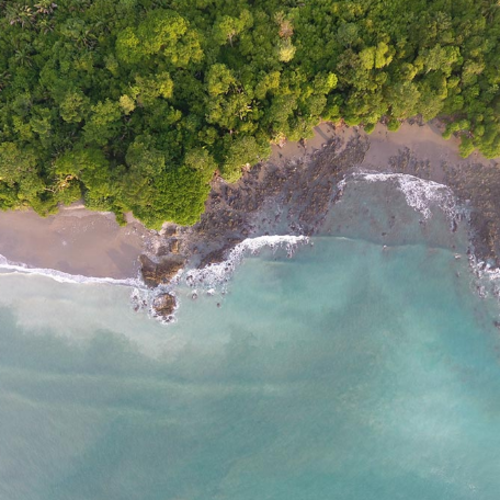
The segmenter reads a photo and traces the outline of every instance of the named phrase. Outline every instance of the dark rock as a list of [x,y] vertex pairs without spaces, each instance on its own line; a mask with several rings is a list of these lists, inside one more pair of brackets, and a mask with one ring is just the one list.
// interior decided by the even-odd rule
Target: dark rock
[[153,305],[155,311],[157,315],[167,320],[174,312],[177,304],[176,299],[172,294],[166,293],[155,298]]
[[162,232],[164,236],[169,237],[176,235],[178,230],[178,226],[174,224],[168,224],[163,227]]
[[170,251],[168,246],[163,246],[159,247],[156,253],[157,258],[158,257],[162,257],[167,255],[171,252]]
[[180,253],[179,252],[180,241],[177,239],[172,239],[170,243],[170,252],[176,254]]
[[225,249],[225,247],[217,249],[211,252],[202,259],[198,267],[202,268],[207,266],[213,264],[219,263],[225,260],[226,247]]
[[171,238],[167,240],[166,240],[164,245],[160,246],[156,253],[156,257],[161,257],[169,255],[170,253],[175,254],[179,254],[179,250],[180,242],[178,238]]
[[162,259],[158,264],[145,255],[141,255],[140,258],[142,279],[148,287],[153,288],[161,284],[168,284],[170,281],[185,264],[185,260],[175,259],[168,259],[170,258]]

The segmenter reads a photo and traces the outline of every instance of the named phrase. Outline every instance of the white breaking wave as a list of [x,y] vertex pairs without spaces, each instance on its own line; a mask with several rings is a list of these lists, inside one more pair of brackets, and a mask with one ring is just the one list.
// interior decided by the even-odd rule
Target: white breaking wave
[[491,294],[500,300],[500,269],[493,266],[489,263],[479,260],[473,252],[470,252],[468,257],[469,265],[477,279],[475,284],[477,293],[483,298]]
[[[412,175],[399,173],[378,173],[362,172],[353,174],[353,180],[362,180],[370,182],[377,182],[394,181],[399,191],[404,194],[407,204],[415,210],[421,213],[425,219],[429,219],[432,215],[430,207],[432,203],[437,204],[449,217],[454,218],[456,207],[455,196],[448,186],[429,180],[424,180]],[[344,179],[339,185],[339,189],[343,189],[346,183]]]
[[305,236],[277,235],[271,235],[252,238],[248,238],[238,244],[230,251],[227,259],[219,263],[208,264],[205,268],[188,270],[177,278],[177,284],[183,279],[186,284],[193,287],[197,285],[201,285],[208,288],[210,293],[214,293],[214,289],[220,285],[226,283],[246,253],[255,254],[260,250],[266,247],[274,250],[285,249],[289,257],[292,257],[296,247],[300,244],[308,244],[309,238]]
[[124,286],[144,288],[144,284],[140,280],[131,278],[127,279],[119,279],[104,277],[105,278],[95,277],[91,277],[80,275],[75,275],[52,269],[38,268],[30,267],[22,263],[11,262],[4,256],[0,254],[0,272],[4,270],[11,273],[17,273],[44,276],[52,279],[60,283],[89,284],[108,284]]
[[[213,263],[199,269],[181,269],[168,284],[161,284],[152,290],[145,287],[136,287],[132,295],[134,307],[147,310],[150,315],[165,324],[177,322],[176,313],[179,308],[182,295],[177,288],[184,284],[194,289],[191,295],[193,299],[199,296],[198,288],[210,296],[219,293],[225,293],[228,281],[246,254],[255,254],[265,247],[275,250],[282,249],[286,250],[288,257],[292,257],[295,250],[299,244],[306,244],[310,241],[307,236],[272,235],[245,239],[230,250],[227,259],[219,263]],[[166,292],[176,298],[176,306],[172,314],[166,318],[161,318],[155,309],[155,302]]]
[[154,289],[148,289],[140,278],[117,279],[108,277],[102,278],[71,274],[52,269],[30,267],[26,264],[9,261],[6,257],[0,254],[0,275],[18,274],[44,276],[60,283],[83,284],[106,284],[132,287],[131,299],[136,309],[146,308],[153,317],[157,316],[154,309],[154,304],[158,297],[168,292],[177,298],[177,304],[173,315],[167,318],[167,322],[175,321],[175,312],[179,306],[179,297],[174,289],[183,282],[190,286],[200,285],[207,290],[207,294],[213,294],[219,286],[228,282],[231,275],[246,253],[254,254],[266,246],[274,250],[285,249],[290,258],[298,244],[309,242],[309,238],[304,236],[274,235],[246,239],[234,247],[229,253],[227,260],[216,264],[211,264],[201,269],[180,270],[168,285],[161,285]]

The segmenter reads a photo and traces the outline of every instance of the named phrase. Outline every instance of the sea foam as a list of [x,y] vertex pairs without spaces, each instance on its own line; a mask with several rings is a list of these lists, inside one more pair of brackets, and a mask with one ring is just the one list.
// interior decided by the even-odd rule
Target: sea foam
[[[268,235],[245,239],[230,250],[226,260],[218,263],[213,263],[199,269],[191,268],[185,268],[178,271],[168,284],[161,284],[151,290],[145,287],[136,287],[132,294],[132,301],[135,309],[146,309],[151,316],[166,324],[177,321],[176,313],[182,300],[182,294],[179,289],[183,286],[187,286],[192,289],[192,297],[195,298],[199,295],[199,291],[203,291],[205,295],[212,296],[220,293],[225,294],[227,290],[227,286],[233,273],[246,255],[254,255],[264,248],[269,248],[274,251],[285,250],[290,259],[293,255],[295,250],[299,245],[309,243],[309,238],[305,236],[281,235]],[[155,302],[166,292],[176,298],[176,306],[172,314],[166,318],[160,317],[155,309]]]
[[[425,220],[431,218],[432,214],[430,206],[434,204],[438,205],[450,218],[454,218],[456,211],[456,206],[455,197],[452,191],[448,186],[429,180],[424,180],[412,175],[399,173],[385,173],[363,172],[356,172],[347,181],[351,180],[355,181],[380,182],[393,181],[397,188],[405,197],[407,204],[416,211],[422,214]],[[339,189],[343,190],[346,184],[345,178],[339,185]]]
[[478,294],[483,298],[492,295],[498,300],[500,300],[500,268],[494,266],[490,263],[484,261],[477,258],[477,257],[471,249],[468,256],[469,265],[476,279],[474,285]]
[[[76,274],[72,274],[53,269],[31,267],[25,264],[11,261],[4,256],[0,254],[0,275],[17,273],[27,275],[43,276],[60,283],[83,284],[102,284],[132,287],[131,299],[135,309],[146,308],[153,317],[157,316],[154,309],[154,304],[158,297],[165,293],[169,293],[175,296],[179,302],[177,288],[183,284],[193,287],[200,286],[209,296],[220,291],[225,292],[225,286],[238,265],[246,254],[255,254],[265,247],[275,250],[282,249],[286,250],[288,257],[292,256],[297,245],[308,242],[310,238],[303,236],[279,235],[272,235],[246,239],[230,250],[228,257],[225,261],[212,264],[200,269],[181,269],[168,285],[161,285],[154,289],[148,289],[140,278],[117,279],[108,277],[93,277]],[[168,318],[168,322],[176,321],[175,315]],[[175,310],[179,308],[178,302]]]
[[285,249],[290,259],[298,245],[309,243],[309,238],[305,236],[281,235],[269,235],[251,238],[247,238],[230,250],[227,259],[219,263],[210,264],[200,269],[191,269],[179,275],[177,279],[177,283],[183,282],[192,288],[200,285],[208,289],[207,293],[213,294],[220,286],[225,284],[242,260],[245,255],[258,253],[262,248],[270,248],[274,251],[281,249]]

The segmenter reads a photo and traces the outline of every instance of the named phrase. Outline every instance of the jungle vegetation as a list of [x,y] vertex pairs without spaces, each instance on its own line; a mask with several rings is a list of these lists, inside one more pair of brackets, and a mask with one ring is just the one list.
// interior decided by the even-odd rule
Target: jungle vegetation
[[488,158],[500,156],[500,9],[498,0],[9,0],[0,2],[0,209],[31,206],[40,214],[53,213],[61,203],[67,204],[82,198],[90,209],[115,211],[119,219],[128,210],[150,227],[159,228],[164,220],[192,225],[200,216],[215,170],[229,182],[237,180],[244,165],[256,163],[269,155],[271,143],[311,137],[312,127],[325,120],[363,126],[368,133],[383,118],[394,131],[404,119],[420,114],[425,121],[441,115],[448,125],[444,136],[461,135],[460,153],[465,157],[477,148]]

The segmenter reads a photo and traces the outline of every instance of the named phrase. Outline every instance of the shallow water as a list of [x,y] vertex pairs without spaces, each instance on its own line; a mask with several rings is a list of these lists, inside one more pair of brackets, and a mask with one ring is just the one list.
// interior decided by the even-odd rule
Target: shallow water
[[179,288],[181,303],[176,323],[165,327],[130,308],[128,287],[94,284],[58,283],[40,275],[0,274],[0,498],[29,500],[96,499],[186,500],[191,499],[376,500],[384,498],[414,500],[497,499],[500,488],[500,338],[493,322],[497,316],[497,303],[477,297],[465,257],[465,235],[461,229],[451,234],[447,217],[436,210],[427,223],[388,183],[353,183],[329,217],[322,235],[298,249],[292,260],[283,253],[266,252],[245,259],[233,276],[226,295],[191,297],[192,289]]

